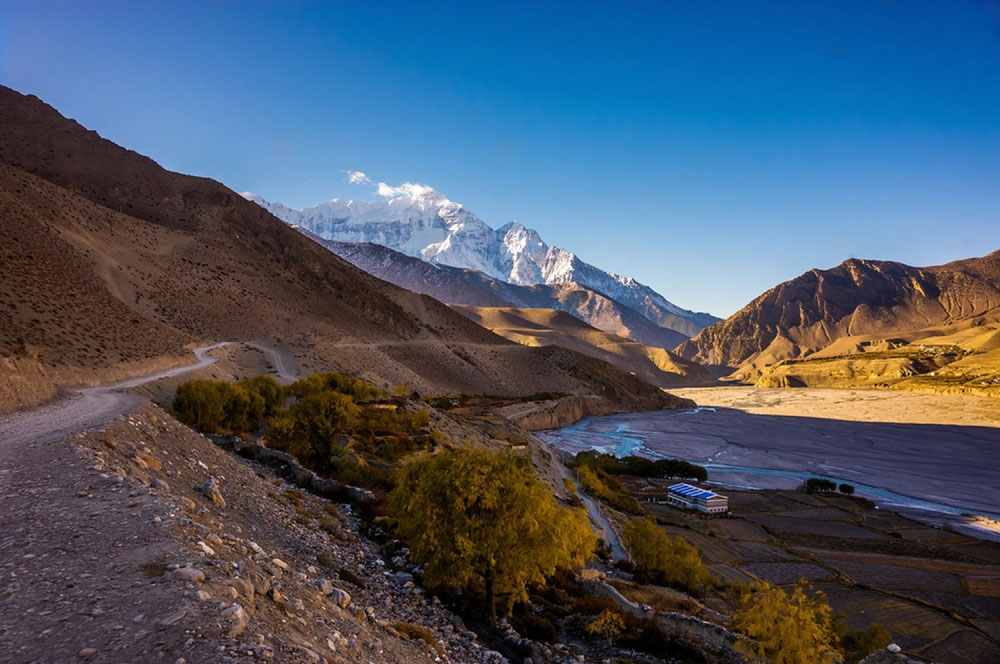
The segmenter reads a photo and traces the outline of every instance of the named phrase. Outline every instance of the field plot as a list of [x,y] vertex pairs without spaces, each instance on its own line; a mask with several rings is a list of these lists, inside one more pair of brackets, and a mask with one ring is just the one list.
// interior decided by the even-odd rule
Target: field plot
[[819,522],[806,519],[764,514],[747,514],[746,518],[772,531],[776,531],[843,538],[874,539],[883,538],[881,534],[863,528],[852,523],[842,522]]
[[916,651],[959,630],[961,625],[940,611],[887,595],[881,592],[846,586],[830,582],[815,583],[816,588],[823,591],[834,611],[843,611],[848,617],[848,623],[852,629],[862,629],[873,621],[885,625],[893,636],[895,642],[908,651]]
[[817,521],[832,521],[855,522],[858,518],[852,513],[850,513],[836,507],[819,507],[776,512],[771,515],[776,516],[785,516],[802,519],[807,519]]
[[992,597],[1000,598],[1000,575],[996,576],[989,576],[969,575],[965,577],[966,586],[971,594],[979,596]]
[[723,580],[741,583],[747,585],[754,581],[753,577],[739,569],[733,566],[722,564],[709,565],[709,569],[712,574],[719,577]]
[[745,541],[747,542],[730,542],[726,544],[727,548],[735,554],[741,560],[745,562],[774,562],[792,560],[793,562],[801,558],[775,545],[764,542]]
[[912,590],[939,593],[959,593],[964,591],[959,577],[951,573],[891,565],[880,565],[861,562],[837,560],[828,560],[829,564],[845,574],[855,582],[878,588],[890,590]]
[[809,581],[823,580],[831,578],[835,575],[828,570],[813,563],[788,561],[786,562],[770,562],[748,563],[742,564],[741,568],[762,580],[778,585],[794,584],[801,579]]
[[996,646],[982,635],[970,630],[962,630],[954,633],[945,639],[920,651],[921,656],[935,662],[953,662],[965,664],[997,664],[996,654],[989,651]]
[[775,539],[759,526],[744,519],[734,519],[732,520],[717,520],[712,523],[712,527],[722,535],[735,540],[754,541],[767,542]]

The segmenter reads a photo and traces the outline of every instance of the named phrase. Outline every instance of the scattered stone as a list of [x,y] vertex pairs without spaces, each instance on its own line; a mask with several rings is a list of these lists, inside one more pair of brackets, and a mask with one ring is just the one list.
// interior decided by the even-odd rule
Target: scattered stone
[[200,583],[205,580],[205,574],[200,569],[193,567],[182,567],[173,571],[173,576],[177,579],[181,581]]
[[152,481],[150,487],[162,493],[169,493],[169,484],[164,480],[157,478]]
[[271,561],[272,564],[281,569],[287,571],[289,568],[288,564],[279,558],[273,558]]
[[176,623],[186,616],[186,610],[182,609],[163,617],[158,623],[160,627],[168,627]]
[[97,649],[88,647],[89,648],[84,648],[79,651],[78,655],[82,658],[87,658],[91,657],[97,653]]
[[315,582],[321,593],[325,595],[329,595],[333,593],[335,587],[330,580],[326,579],[319,579]]
[[224,508],[226,507],[226,503],[220,491],[217,483],[214,477],[208,479],[200,488],[201,493],[210,499],[214,503],[220,507]]
[[351,596],[345,591],[339,588],[333,587],[331,594],[331,599],[341,608],[346,609],[351,602]]
[[222,611],[222,617],[229,623],[229,636],[234,637],[239,636],[245,630],[247,621],[247,615],[243,608],[238,604],[234,603]]
[[196,506],[195,502],[191,499],[187,497],[181,497],[180,502],[183,507],[189,510],[195,510]]
[[253,584],[245,578],[237,577],[229,581],[231,587],[237,591],[239,595],[241,595],[252,602],[255,594],[255,588]]
[[207,592],[203,590],[196,591],[196,598],[200,601],[207,601],[211,600],[211,595]]

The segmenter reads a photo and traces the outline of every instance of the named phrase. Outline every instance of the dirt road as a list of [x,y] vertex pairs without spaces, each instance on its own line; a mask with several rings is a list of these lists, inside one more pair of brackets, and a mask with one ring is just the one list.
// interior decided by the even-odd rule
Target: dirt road
[[210,366],[218,360],[209,354],[213,350],[232,344],[223,342],[193,349],[197,360],[190,364],[104,386],[82,389],[73,395],[30,410],[18,411],[0,419],[0,454],[9,459],[9,453],[30,442],[40,443],[61,440],[73,433],[95,427],[135,408],[142,402],[141,398],[123,391],[159,380]]

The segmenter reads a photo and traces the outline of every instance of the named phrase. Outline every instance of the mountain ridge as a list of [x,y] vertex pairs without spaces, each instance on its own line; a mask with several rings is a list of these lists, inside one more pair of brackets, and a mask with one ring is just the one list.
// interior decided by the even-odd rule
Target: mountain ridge
[[526,308],[555,309],[569,313],[603,331],[627,338],[647,345],[671,350],[688,337],[678,332],[655,325],[640,313],[595,291],[574,283],[522,286],[508,283],[474,270],[430,263],[374,243],[349,243],[323,239],[304,229],[299,229],[310,238],[363,270],[403,288],[427,294],[447,304],[492,307],[512,306]]
[[916,332],[939,326],[954,326],[974,323],[974,319],[983,318],[979,324],[1000,320],[1000,250],[985,256],[959,260],[936,266],[914,267],[897,262],[851,258],[830,269],[812,269],[761,294],[728,319],[709,327],[675,349],[681,356],[715,368],[716,373],[730,373],[739,378],[752,378],[767,366],[808,357],[854,337],[861,343],[896,337],[917,337]]
[[268,202],[258,195],[247,192],[243,196],[267,209],[285,222],[305,229],[326,240],[375,243],[431,263],[472,269],[515,285],[578,283],[634,309],[659,326],[690,336],[719,319],[708,314],[683,309],[666,300],[663,296],[632,278],[601,270],[583,261],[571,252],[546,244],[537,232],[515,221],[494,229],[465,208],[430,187],[409,183],[394,188],[381,183],[378,191],[389,198],[373,201],[335,199],[310,207],[296,210],[279,203]]

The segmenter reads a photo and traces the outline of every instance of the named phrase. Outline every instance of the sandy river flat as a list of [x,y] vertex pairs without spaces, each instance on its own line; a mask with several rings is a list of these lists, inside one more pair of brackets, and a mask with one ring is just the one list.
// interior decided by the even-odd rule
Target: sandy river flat
[[751,414],[782,415],[864,422],[888,422],[914,424],[970,425],[1000,427],[1000,400],[965,396],[940,395],[888,390],[860,389],[788,389],[735,386],[700,388],[670,389],[671,394],[695,400],[698,405],[738,409]]

